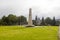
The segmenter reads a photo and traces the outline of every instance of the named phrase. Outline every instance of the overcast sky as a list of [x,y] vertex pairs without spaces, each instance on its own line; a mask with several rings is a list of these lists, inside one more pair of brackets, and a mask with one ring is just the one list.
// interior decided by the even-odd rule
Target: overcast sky
[[60,0],[0,0],[0,18],[5,15],[7,16],[9,14],[13,14],[18,16],[23,15],[27,17],[28,17],[29,9],[30,8],[32,8],[32,13],[33,19],[36,15],[41,18],[43,15],[43,17],[47,17],[48,16],[52,18],[54,15],[57,19],[60,18]]

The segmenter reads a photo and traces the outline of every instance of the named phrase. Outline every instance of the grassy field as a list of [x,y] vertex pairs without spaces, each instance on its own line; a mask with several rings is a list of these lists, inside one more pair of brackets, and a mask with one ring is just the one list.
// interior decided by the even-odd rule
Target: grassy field
[[58,28],[57,26],[46,26],[34,27],[29,28],[18,26],[0,26],[0,40],[58,40],[57,36]]

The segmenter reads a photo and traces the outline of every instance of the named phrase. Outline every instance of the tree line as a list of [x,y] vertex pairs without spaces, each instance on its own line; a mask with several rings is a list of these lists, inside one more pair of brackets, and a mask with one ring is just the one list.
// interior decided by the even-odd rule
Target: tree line
[[[39,25],[42,26],[48,26],[46,25],[54,26],[58,26],[60,23],[60,21],[55,19],[55,18],[54,16],[52,20],[50,17],[45,17],[47,18],[42,17],[41,21],[40,18],[39,19],[36,15],[35,20],[32,21],[34,21],[33,24],[37,26]],[[38,20],[39,20],[39,21],[38,22]],[[39,24],[38,25],[38,23],[39,23]]]
[[16,15],[10,14],[6,17],[6,16],[1,17],[3,18],[1,19],[0,20],[0,25],[20,25],[27,24],[27,20],[26,17],[22,16],[18,16],[18,18]]
[[[18,16],[11,14],[7,15],[9,16],[3,16],[0,20],[0,25],[27,25],[28,23],[27,18],[23,16]],[[54,16],[52,20],[50,17],[45,17],[47,18],[42,17],[42,19],[41,19],[36,16],[34,20],[32,20],[33,24],[37,26],[45,26],[45,25],[58,26],[60,22],[60,21],[56,20]]]

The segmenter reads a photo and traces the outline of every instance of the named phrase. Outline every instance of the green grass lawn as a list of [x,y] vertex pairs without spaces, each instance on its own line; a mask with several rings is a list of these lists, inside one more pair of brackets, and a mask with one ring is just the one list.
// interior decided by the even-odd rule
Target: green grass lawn
[[56,26],[46,26],[34,27],[29,27],[31,28],[27,27],[29,28],[18,26],[0,26],[0,40],[58,40],[57,34],[58,30],[58,27]]

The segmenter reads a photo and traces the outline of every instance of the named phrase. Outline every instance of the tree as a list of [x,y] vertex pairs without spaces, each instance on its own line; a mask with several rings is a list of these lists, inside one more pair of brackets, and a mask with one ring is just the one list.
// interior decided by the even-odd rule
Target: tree
[[7,23],[8,21],[6,16],[3,16],[1,22],[2,20],[2,25],[9,25]]
[[46,25],[51,25],[52,21],[50,17],[47,17],[45,20]]
[[7,24],[10,25],[16,25],[17,21],[17,17],[15,15],[9,14],[11,15],[8,15],[7,19],[9,23]]
[[16,17],[15,15],[11,14],[10,13],[7,17],[5,16],[4,15],[0,21],[0,25],[15,25],[20,24],[18,25],[22,24],[20,25],[27,24],[27,20],[26,17],[22,16]]
[[19,16],[18,19],[18,24],[21,25],[27,24],[27,20],[26,17],[22,16]]
[[59,26],[60,25],[60,21],[56,21],[56,26]]
[[18,25],[20,25],[20,21],[21,19],[19,15],[18,20]]
[[42,17],[42,20],[40,25],[44,26],[45,24],[44,17]]
[[56,21],[54,16],[52,22],[52,26],[55,26],[56,25]]
[[35,24],[34,22],[35,26],[37,26],[37,19],[38,19],[36,15],[35,20]]
[[3,22],[0,18],[0,25],[3,25]]

